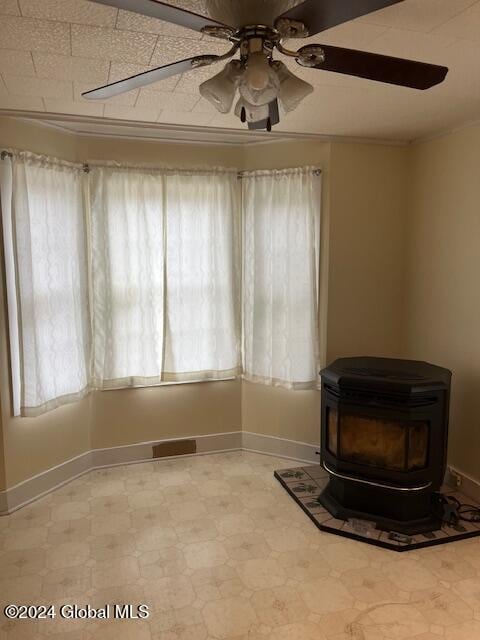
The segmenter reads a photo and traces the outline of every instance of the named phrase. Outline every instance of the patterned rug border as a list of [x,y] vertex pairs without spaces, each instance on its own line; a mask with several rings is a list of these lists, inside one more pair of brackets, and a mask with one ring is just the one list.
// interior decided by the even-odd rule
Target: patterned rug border
[[[458,531],[446,525],[431,535],[440,535],[434,539],[423,540],[428,534],[412,536],[413,541],[409,543],[396,542],[388,539],[388,533],[377,530],[374,530],[377,537],[364,536],[351,528],[347,520],[337,520],[324,508],[314,501],[328,481],[328,476],[319,465],[306,466],[282,469],[274,471],[274,477],[279,481],[281,485],[320,530],[336,535],[398,552],[402,552],[449,543],[480,536],[480,523],[472,523],[462,522],[462,527],[466,531]],[[445,494],[457,496],[463,502],[469,500],[455,490],[446,490]],[[294,488],[301,489],[302,497]],[[304,479],[310,484],[305,487]],[[324,520],[320,521],[319,516]]]

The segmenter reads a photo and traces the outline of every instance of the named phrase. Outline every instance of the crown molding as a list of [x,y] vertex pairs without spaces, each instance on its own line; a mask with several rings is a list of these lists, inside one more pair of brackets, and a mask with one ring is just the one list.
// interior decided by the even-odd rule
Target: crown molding
[[42,126],[48,127],[67,134],[83,137],[109,138],[180,144],[216,145],[237,147],[281,143],[292,141],[307,141],[385,145],[392,146],[409,146],[409,141],[332,135],[326,134],[312,134],[278,131],[267,132],[228,128],[187,126],[157,123],[148,123],[125,120],[116,120],[105,118],[75,115],[0,109],[0,116],[12,117]]
[[428,135],[417,138],[411,142],[411,146],[415,146],[426,143],[452,135],[471,128],[480,126],[480,119],[474,119],[457,125],[446,128]]

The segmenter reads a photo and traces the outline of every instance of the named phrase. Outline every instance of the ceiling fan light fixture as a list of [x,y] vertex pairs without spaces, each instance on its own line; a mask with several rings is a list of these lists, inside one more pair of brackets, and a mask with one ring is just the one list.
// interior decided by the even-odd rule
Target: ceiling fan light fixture
[[202,97],[209,101],[220,113],[228,113],[231,109],[234,99],[237,87],[241,77],[244,72],[242,65],[239,60],[232,60],[223,68],[221,72],[204,82],[199,86],[199,90]]
[[266,54],[262,52],[250,54],[246,62],[246,70],[240,81],[239,86],[240,95],[245,101],[251,105],[260,106],[266,105],[276,98],[280,85],[279,79]]
[[234,113],[237,117],[241,118],[243,108],[245,111],[245,121],[250,123],[257,122],[265,120],[269,117],[269,104],[261,105],[252,105],[247,102],[241,97],[236,104]]
[[297,108],[302,101],[310,94],[314,91],[314,87],[308,83],[294,75],[282,61],[275,61],[273,65],[278,77],[280,83],[280,87],[277,96],[284,111],[289,112]]

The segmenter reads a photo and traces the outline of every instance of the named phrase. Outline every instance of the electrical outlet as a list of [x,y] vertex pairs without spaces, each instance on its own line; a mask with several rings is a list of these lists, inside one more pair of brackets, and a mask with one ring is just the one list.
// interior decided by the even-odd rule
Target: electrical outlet
[[453,479],[454,479],[456,488],[460,488],[462,485],[462,476],[449,466],[448,470]]

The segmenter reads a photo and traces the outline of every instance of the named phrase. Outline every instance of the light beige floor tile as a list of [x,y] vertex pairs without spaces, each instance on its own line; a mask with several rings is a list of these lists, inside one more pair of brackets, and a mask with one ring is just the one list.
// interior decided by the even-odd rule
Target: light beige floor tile
[[55,600],[61,598],[76,598],[82,596],[91,586],[91,573],[90,569],[84,566],[52,570],[46,574],[43,579],[42,595],[47,603],[50,600]]
[[55,545],[61,544],[67,542],[82,541],[86,540],[91,533],[91,521],[86,519],[77,519],[72,521],[62,521],[54,524],[47,529],[48,533],[47,539],[50,544]]
[[226,640],[235,636],[248,633],[258,622],[255,612],[248,600],[241,598],[229,598],[208,603],[203,610],[203,616],[207,627],[210,634],[220,640]]
[[342,582],[335,578],[321,578],[314,581],[301,584],[300,589],[301,594],[310,610],[314,613],[321,614],[348,609],[352,607],[354,600]]
[[92,586],[96,589],[104,589],[112,587],[118,587],[133,583],[140,578],[140,573],[137,559],[133,557],[123,557],[115,560],[115,562],[107,561],[95,563],[92,569]]
[[223,545],[216,541],[207,541],[187,544],[183,550],[187,566],[191,569],[198,569],[211,567],[221,565],[226,562],[228,557]]
[[245,591],[245,586],[234,568],[224,565],[205,569],[200,569],[194,572],[191,577],[191,582],[198,598],[201,603],[233,597],[242,593]]
[[283,568],[273,558],[267,558],[263,559],[252,559],[238,565],[238,570],[239,574],[246,587],[250,589],[266,589],[280,586],[285,584],[287,580],[287,575]]
[[[387,579],[380,569],[375,569],[370,566],[354,569],[342,573],[340,579],[351,595],[354,599],[365,603],[373,605],[378,602],[385,601],[400,601],[409,599],[409,593],[402,597],[402,593],[396,585],[391,581]],[[335,566],[333,562],[331,566]]]
[[204,518],[199,519],[184,521],[174,524],[173,526],[180,542],[185,543],[203,542],[213,540],[219,536],[219,532],[215,524],[214,519]]
[[126,556],[133,555],[136,550],[135,538],[128,532],[124,532],[119,534],[109,534],[98,536],[94,536],[89,540],[90,552],[90,559],[97,561],[103,561],[108,560],[112,562],[121,557]]
[[37,548],[46,540],[48,528],[44,527],[33,527],[31,528],[21,529],[12,531],[11,535],[7,536],[4,542],[4,547],[5,551],[24,550]]
[[473,609],[463,600],[451,590],[441,587],[436,586],[435,588],[412,593],[411,600],[415,607],[431,625],[435,625],[440,629],[468,621],[473,619]]
[[85,518],[90,512],[90,503],[87,501],[68,501],[52,508],[51,517],[52,521],[70,521]]
[[249,515],[233,513],[234,514],[229,514],[219,517],[216,521],[216,525],[220,533],[226,536],[233,535],[240,533],[250,533],[255,530],[255,522]]
[[272,550],[279,552],[291,551],[298,549],[303,549],[307,547],[307,539],[304,533],[300,530],[295,530],[284,528],[280,528],[278,529],[274,529],[265,534],[265,539]]
[[95,516],[92,520],[92,534],[95,536],[100,536],[112,534],[119,534],[130,529],[132,522],[129,513],[114,513],[112,514],[102,513],[102,515]]
[[234,495],[228,495],[226,496],[205,498],[203,502],[208,513],[214,516],[222,516],[226,514],[232,513],[234,514],[242,511],[243,505],[238,497]]
[[389,604],[370,610],[369,617],[372,621],[376,631],[387,637],[389,636],[400,639],[410,639],[421,634],[428,632],[430,625],[421,614],[412,605],[398,604]]
[[122,605],[127,603],[136,605],[142,603],[149,604],[146,599],[144,588],[137,584],[126,584],[121,586],[105,588],[106,589],[93,589],[89,599],[91,606],[97,608],[103,607],[107,604],[113,605],[115,604]]
[[294,623],[288,625],[282,626],[276,629],[270,636],[271,640],[324,640],[325,637],[316,625],[309,623]]
[[[0,600],[3,605],[11,603],[16,604],[22,604],[25,602],[34,601],[38,595],[43,581],[39,575],[28,575],[19,577],[4,579],[0,578]],[[2,608],[1,618],[3,618],[3,606]]]
[[47,505],[36,503],[31,505],[30,505],[28,509],[21,509],[13,513],[8,519],[2,517],[2,521],[9,525],[10,529],[25,529],[44,526],[50,520],[52,513],[51,509]]
[[141,508],[154,508],[158,505],[165,503],[165,498],[163,494],[160,490],[156,489],[156,490],[137,491],[137,492],[128,494],[127,498],[130,508],[134,509]]
[[91,514],[102,514],[123,513],[129,509],[129,501],[126,495],[121,495],[119,496],[99,496],[90,500]]
[[141,554],[138,558],[140,572],[141,576],[147,580],[154,580],[169,576],[181,575],[187,568],[184,553],[178,549],[172,548],[167,549],[148,551]]
[[138,530],[147,529],[153,526],[166,526],[171,523],[171,518],[169,510],[166,505],[160,505],[155,507],[144,507],[130,510],[130,520],[133,527]]
[[137,547],[141,551],[147,551],[163,549],[175,546],[178,542],[177,536],[174,530],[170,527],[155,526],[142,530],[138,531],[133,534],[135,538]]
[[271,627],[276,627],[298,622],[304,622],[310,613],[303,600],[297,590],[289,587],[279,587],[273,589],[263,590],[255,592],[250,599],[251,604],[252,604],[261,623]]
[[184,576],[170,576],[153,581],[148,581],[144,586],[145,593],[147,600],[151,601],[157,610],[161,612],[184,608],[190,606],[194,602],[196,597],[190,580]]
[[188,501],[170,504],[168,508],[173,521],[179,522],[198,519],[204,517],[207,513],[205,506],[203,502],[186,500]]
[[45,561],[47,569],[59,569],[82,565],[83,565],[90,559],[90,546],[85,542],[78,542],[67,542],[56,546],[45,554]]
[[270,554],[270,548],[263,534],[255,532],[243,533],[233,535],[226,538],[224,542],[224,546],[228,555],[232,560],[241,561],[258,558],[263,558]]
[[4,552],[0,557],[0,575],[3,579],[12,578],[39,573],[45,567],[45,555],[42,549],[36,548],[24,550]]
[[425,568],[417,561],[404,557],[386,564],[384,568],[384,572],[387,578],[388,578],[401,589],[407,591],[412,591],[420,589],[426,589],[434,587],[439,582],[434,574]]

